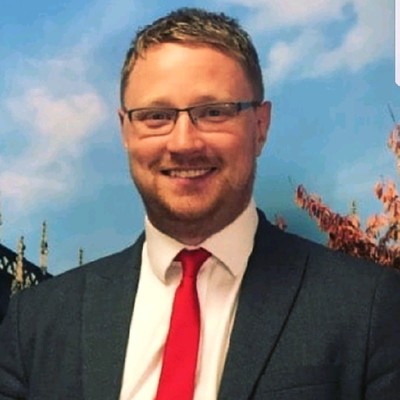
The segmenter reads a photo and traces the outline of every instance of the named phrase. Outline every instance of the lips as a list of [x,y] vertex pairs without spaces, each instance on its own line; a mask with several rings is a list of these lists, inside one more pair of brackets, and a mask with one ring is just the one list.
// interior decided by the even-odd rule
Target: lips
[[214,171],[216,168],[211,167],[209,168],[191,168],[185,169],[181,168],[169,169],[162,170],[162,173],[172,178],[189,179],[193,179],[202,177],[207,175]]

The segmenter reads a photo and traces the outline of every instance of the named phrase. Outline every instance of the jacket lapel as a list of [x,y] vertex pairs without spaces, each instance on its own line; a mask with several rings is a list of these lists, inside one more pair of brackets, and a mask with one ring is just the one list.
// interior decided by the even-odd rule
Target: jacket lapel
[[115,256],[101,260],[87,276],[86,288],[83,301],[82,330],[82,374],[84,398],[88,400],[101,398],[108,399],[118,399],[121,387],[126,347],[128,339],[131,317],[138,283],[141,260],[141,254],[144,238],[143,234],[133,246]]
[[308,255],[307,248],[302,241],[297,240],[291,235],[285,234],[269,224],[262,213],[259,213],[259,226],[256,233],[254,249],[250,258],[240,291],[239,301],[218,398],[220,400],[226,400],[230,399],[243,400],[251,398],[257,384],[258,379],[263,372],[270,358],[276,344],[283,330],[300,287]]

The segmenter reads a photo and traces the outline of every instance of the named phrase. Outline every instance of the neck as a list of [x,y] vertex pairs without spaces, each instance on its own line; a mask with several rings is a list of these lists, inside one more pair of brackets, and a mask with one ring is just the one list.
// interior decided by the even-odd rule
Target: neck
[[223,229],[235,220],[246,208],[250,200],[249,201],[235,210],[230,209],[228,213],[220,213],[220,215],[210,215],[202,216],[199,218],[191,218],[183,216],[173,215],[168,216],[164,213],[161,217],[151,212],[148,212],[148,217],[153,226],[166,235],[173,238],[183,244],[190,246],[196,246],[202,243],[210,237]]

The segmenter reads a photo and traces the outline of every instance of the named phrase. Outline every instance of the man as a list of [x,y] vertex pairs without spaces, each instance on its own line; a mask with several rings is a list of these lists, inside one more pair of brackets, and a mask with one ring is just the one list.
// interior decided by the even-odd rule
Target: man
[[[46,282],[15,297],[0,331],[0,399],[194,399],[199,400],[226,399],[352,399],[398,399],[400,394],[400,276],[395,272],[339,254],[273,227],[255,207],[252,194],[256,163],[265,142],[270,118],[270,104],[264,100],[262,76],[257,55],[249,37],[235,22],[226,16],[195,9],[180,9],[155,22],[138,33],[128,52],[122,73],[120,118],[123,140],[129,159],[132,178],[142,197],[146,209],[145,232],[132,247]],[[192,261],[199,253],[201,261]]]

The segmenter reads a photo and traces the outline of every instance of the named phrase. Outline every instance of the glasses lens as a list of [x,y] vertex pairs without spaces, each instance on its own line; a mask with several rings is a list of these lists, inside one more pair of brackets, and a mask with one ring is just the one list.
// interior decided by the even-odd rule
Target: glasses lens
[[237,115],[238,110],[236,103],[221,103],[219,104],[212,104],[199,106],[192,109],[192,117],[199,123],[205,122],[208,123],[219,123],[224,122]]
[[171,126],[174,122],[176,114],[176,111],[172,109],[161,109],[150,108],[146,109],[136,110],[131,113],[131,117],[132,121],[137,121],[141,123],[146,127],[150,129],[156,129]]
[[145,108],[129,111],[132,124],[143,133],[156,134],[165,134],[170,132],[173,128],[179,112],[184,111],[188,112],[192,121],[200,130],[207,131],[216,131],[227,128],[226,124],[229,124],[247,104],[251,107],[251,103],[239,103],[227,102],[225,103],[214,103],[191,107],[185,109],[163,108]]

